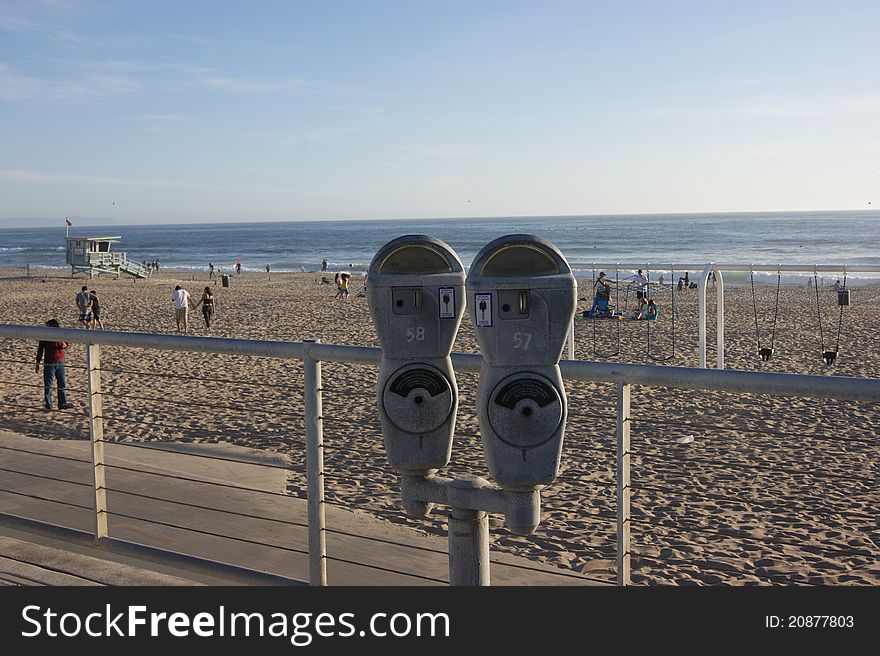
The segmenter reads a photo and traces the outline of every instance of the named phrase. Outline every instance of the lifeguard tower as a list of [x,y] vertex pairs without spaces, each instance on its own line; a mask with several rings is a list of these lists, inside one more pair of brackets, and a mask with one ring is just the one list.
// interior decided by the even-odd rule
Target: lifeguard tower
[[148,278],[148,271],[142,264],[128,258],[126,253],[111,252],[111,244],[118,243],[121,237],[117,236],[96,236],[92,237],[67,237],[66,262],[71,265],[72,275],[82,272],[87,272],[90,278],[102,274],[112,274],[119,278],[120,273],[125,273],[140,278]]

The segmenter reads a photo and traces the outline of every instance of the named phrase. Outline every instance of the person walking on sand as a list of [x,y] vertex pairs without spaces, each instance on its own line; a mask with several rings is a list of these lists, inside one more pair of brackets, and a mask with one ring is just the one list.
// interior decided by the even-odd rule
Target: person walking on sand
[[101,305],[96,290],[91,290],[90,295],[90,300],[92,315],[91,329],[99,328],[103,331],[105,328],[101,316]]
[[328,262],[326,258],[325,257],[322,261],[322,266],[321,271],[327,271],[328,267]]
[[214,278],[214,267],[213,263],[209,262],[209,280]]
[[202,308],[202,312],[205,323],[207,329],[210,330],[216,307],[216,301],[210,287],[206,286],[200,299],[193,308],[195,311],[201,304]]
[[76,296],[76,301],[79,312],[79,321],[84,328],[89,328],[88,314],[90,305],[90,295],[87,286],[83,285],[80,292]]
[[[57,385],[59,409],[68,409],[74,407],[67,401],[66,388],[66,381],[64,365],[64,358],[65,350],[70,347],[68,342],[57,342],[41,340],[38,345],[35,371],[39,374],[41,359],[43,363],[44,399],[45,411],[52,411],[52,385],[54,380]],[[59,322],[54,318],[45,322],[48,327],[60,327]]]
[[241,273],[241,263],[240,258],[238,258],[236,264],[236,271],[237,275],[240,275]]
[[189,293],[184,289],[178,285],[172,295],[172,300],[175,306],[175,316],[177,327],[177,331],[181,332],[181,323],[183,326],[183,333],[188,334],[188,310],[191,303]]
[[350,275],[346,273],[341,273],[340,279],[339,298],[342,300],[346,300],[349,295],[349,287]]

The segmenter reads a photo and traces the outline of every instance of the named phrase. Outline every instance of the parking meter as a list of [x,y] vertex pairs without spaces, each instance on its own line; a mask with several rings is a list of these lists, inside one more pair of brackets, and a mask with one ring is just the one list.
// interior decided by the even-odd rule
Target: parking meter
[[501,237],[486,245],[477,255],[467,276],[467,302],[484,359],[477,392],[478,416],[486,460],[491,475],[504,489],[525,490],[537,488],[551,482],[557,475],[567,414],[566,398],[559,363],[576,306],[576,281],[564,256],[553,244],[537,236],[520,234]]
[[464,312],[464,269],[456,253],[444,241],[425,235],[407,235],[393,240],[381,247],[371,262],[367,277],[367,299],[382,351],[377,390],[379,412],[388,462],[400,472],[413,476],[427,475],[446,465],[450,460],[458,397],[458,391],[450,357],[452,346]]

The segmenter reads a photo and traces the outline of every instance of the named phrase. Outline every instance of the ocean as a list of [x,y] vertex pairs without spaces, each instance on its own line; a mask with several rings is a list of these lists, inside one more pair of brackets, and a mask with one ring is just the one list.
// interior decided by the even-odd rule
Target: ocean
[[[95,226],[75,225],[70,228],[70,236],[120,236],[120,242],[112,247],[138,261],[158,259],[162,267],[206,271],[209,262],[230,272],[239,258],[245,271],[264,271],[267,263],[273,272],[320,270],[322,259],[327,258],[330,271],[347,270],[363,275],[378,248],[391,239],[406,234],[428,234],[446,241],[458,254],[467,268],[485,243],[509,233],[530,233],[546,238],[560,248],[579,275],[592,276],[591,263],[627,262],[632,263],[710,263],[818,265],[867,265],[880,267],[880,211],[842,211],[834,212],[782,212],[734,214],[674,214],[501,218],[219,223]],[[64,268],[65,226],[54,228],[0,228],[0,267]],[[880,273],[848,273],[848,285],[879,281]],[[783,283],[804,283],[810,272],[783,274]],[[756,282],[776,282],[776,273],[755,273]],[[724,276],[733,282],[749,279],[747,271]],[[820,274],[828,279],[837,277],[833,272]],[[652,268],[652,278],[664,272]]]

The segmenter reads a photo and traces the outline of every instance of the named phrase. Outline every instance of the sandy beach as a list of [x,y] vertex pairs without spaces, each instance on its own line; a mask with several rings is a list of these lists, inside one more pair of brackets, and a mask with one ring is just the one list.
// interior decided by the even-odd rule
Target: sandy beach
[[[880,585],[877,509],[877,404],[694,392],[634,386],[632,398],[633,582],[643,584],[789,584]],[[197,300],[206,284],[217,294],[217,315],[209,332],[199,311],[190,311],[190,335],[292,341],[313,337],[326,343],[377,346],[361,279],[353,278],[349,300],[334,300],[335,286],[321,283],[322,273],[248,273],[232,277],[228,288],[202,274],[162,269],[147,280],[70,277],[63,270],[27,277],[25,270],[0,269],[0,287],[5,323],[41,325],[53,316],[65,327],[77,327],[76,293],[84,283],[101,294],[104,326],[109,330],[176,334],[171,293],[180,284]],[[106,437],[111,440],[225,442],[291,455],[298,464],[287,486],[292,494],[305,496],[301,364],[262,358],[107,348],[102,352]],[[612,384],[569,383],[569,419],[559,478],[543,491],[543,521],[533,536],[513,536],[503,526],[503,517],[492,516],[492,547],[599,579],[613,580],[615,564],[615,408]],[[772,360],[763,363],[757,354],[752,294],[748,285],[725,286],[726,367],[732,369],[875,378],[880,370],[876,309],[880,304],[880,286],[851,288],[851,304],[844,312],[837,360],[832,368],[823,363],[813,288],[782,286]],[[443,508],[429,520],[407,518],[402,509],[394,471],[386,463],[375,403],[375,367],[323,363],[326,502],[437,535],[446,532]],[[35,344],[0,339],[0,393],[5,409],[1,429],[49,439],[89,436],[85,416],[84,346],[74,344],[67,355],[71,410],[42,413],[42,377],[34,373]],[[590,279],[580,280],[575,355],[580,359],[649,364],[647,322],[590,321],[581,315],[591,304]],[[651,324],[651,354],[677,366],[698,366],[697,290],[678,292],[673,344],[669,285],[653,293],[661,308],[661,319]],[[461,397],[452,462],[442,473],[488,475],[482,456],[474,399],[478,376],[461,374],[458,379]],[[835,348],[839,310],[829,287],[820,290],[825,349]],[[762,345],[769,346],[776,286],[761,285],[756,292]],[[471,319],[466,314],[453,350],[477,353]],[[715,360],[714,297],[710,290],[709,361]]]

